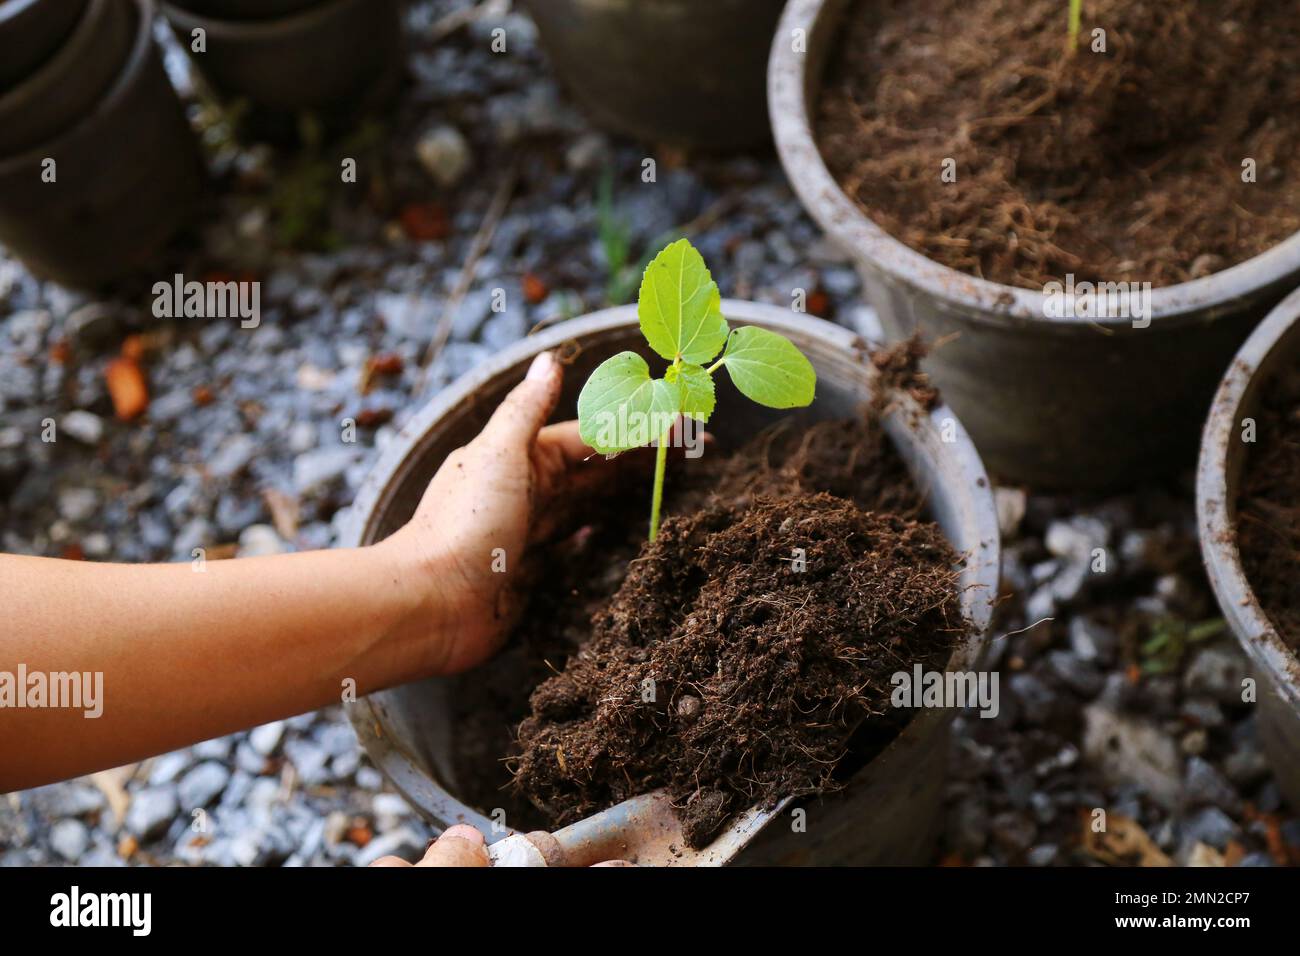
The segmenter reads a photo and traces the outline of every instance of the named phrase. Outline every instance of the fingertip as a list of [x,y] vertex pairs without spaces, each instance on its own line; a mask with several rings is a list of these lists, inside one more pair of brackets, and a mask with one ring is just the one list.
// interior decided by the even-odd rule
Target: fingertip
[[370,863],[369,867],[377,868],[388,867],[410,867],[412,864],[396,856],[389,855],[377,859]]
[[554,378],[561,370],[551,351],[542,351],[534,358],[525,376],[525,380],[532,381],[547,381]]
[[486,844],[485,836],[476,828],[467,824],[456,824],[444,831],[439,840],[447,837],[461,839],[476,845],[482,846]]

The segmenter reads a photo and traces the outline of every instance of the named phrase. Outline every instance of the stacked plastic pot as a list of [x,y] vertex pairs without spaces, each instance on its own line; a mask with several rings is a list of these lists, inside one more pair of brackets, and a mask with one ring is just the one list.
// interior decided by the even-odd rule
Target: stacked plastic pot
[[153,4],[145,0],[0,0],[0,242],[37,274],[70,285],[95,285],[145,264],[187,216],[201,191],[202,167],[199,151],[177,96],[168,81],[152,37]]
[[163,4],[163,12],[180,43],[211,90],[229,105],[238,104],[248,134],[276,143],[294,138],[298,117],[309,113],[321,123],[326,134],[339,132],[385,100],[397,89],[403,66],[400,7],[397,0],[177,0]]

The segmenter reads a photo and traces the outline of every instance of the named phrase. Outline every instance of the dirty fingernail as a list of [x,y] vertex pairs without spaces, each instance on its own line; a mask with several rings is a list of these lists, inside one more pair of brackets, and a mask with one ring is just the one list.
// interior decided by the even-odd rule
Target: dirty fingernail
[[548,351],[543,351],[536,356],[530,366],[526,375],[526,380],[544,380],[550,376],[554,362],[552,354]]
[[451,837],[461,839],[472,843],[476,845],[485,845],[485,839],[482,833],[476,828],[472,826],[464,824],[458,824],[447,829],[442,835],[444,837]]

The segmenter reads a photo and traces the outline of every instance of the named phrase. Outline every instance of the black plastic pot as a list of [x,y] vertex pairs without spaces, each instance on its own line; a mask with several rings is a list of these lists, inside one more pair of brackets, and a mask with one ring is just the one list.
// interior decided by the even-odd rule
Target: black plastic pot
[[[248,133],[274,141],[291,140],[297,129],[296,119],[302,114],[314,114],[328,133],[340,132],[365,113],[379,107],[398,86],[404,63],[399,0],[327,0],[290,15],[272,19],[219,19],[198,15],[175,4],[163,3],[162,10],[200,75],[217,95],[230,102],[244,101],[250,108],[245,125]],[[206,31],[206,53],[194,52],[190,44],[194,29]]]
[[524,5],[539,27],[540,37],[555,69],[575,99],[604,127],[654,142],[710,148],[734,148],[759,144],[769,140],[764,77],[768,53],[784,0],[525,0]]
[[1043,293],[977,279],[932,261],[883,231],[842,191],[820,155],[812,127],[826,62],[843,35],[848,0],[790,0],[779,27],[769,69],[769,99],[776,144],[791,184],[814,219],[855,260],[868,299],[892,340],[920,330],[930,339],[946,341],[927,361],[927,368],[969,430],[990,471],[1015,480],[1062,488],[1129,485],[1143,477],[1182,470],[1194,463],[1200,424],[1229,358],[1266,312],[1300,281],[1300,234],[1260,255],[1208,277],[1151,290],[1149,326],[1136,328],[1129,319],[1049,318]]
[[0,94],[33,72],[50,58],[70,34],[85,10],[87,0],[0,0]]
[[134,35],[134,22],[129,2],[121,0],[90,0],[70,35],[47,61],[0,96],[0,157],[11,156],[46,142],[72,126],[92,109],[120,74],[130,52]]
[[[152,36],[154,8],[150,0],[107,0],[124,8],[130,18],[133,41],[127,61],[102,100],[81,120],[53,140],[15,156],[0,159],[0,242],[38,275],[74,286],[95,286],[145,264],[188,215],[201,192],[203,168],[198,146],[180,103],[167,78]],[[47,159],[55,162],[56,181],[42,181]]]
[[1237,543],[1237,502],[1243,473],[1249,466],[1249,446],[1241,440],[1242,421],[1256,416],[1263,392],[1277,372],[1300,365],[1300,290],[1287,297],[1254,332],[1234,358],[1214,400],[1204,430],[1197,476],[1197,507],[1199,538],[1208,577],[1226,620],[1247,657],[1259,684],[1256,698],[1260,706],[1259,736],[1274,770],[1280,790],[1294,808],[1300,809],[1300,659],[1288,648],[1261,605],[1245,573]]

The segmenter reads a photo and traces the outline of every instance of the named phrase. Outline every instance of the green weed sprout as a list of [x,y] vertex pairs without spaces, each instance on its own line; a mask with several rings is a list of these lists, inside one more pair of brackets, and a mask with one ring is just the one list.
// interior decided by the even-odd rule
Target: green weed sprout
[[596,451],[610,456],[657,441],[649,536],[652,542],[658,534],[669,433],[679,415],[707,422],[715,407],[714,373],[725,366],[736,388],[749,399],[767,407],[781,409],[808,406],[814,398],[816,374],[809,360],[784,336],[754,326],[731,329],[721,311],[721,295],[701,255],[685,238],[668,245],[647,266],[641,283],[637,308],[640,328],[651,349],[670,363],[662,379],[652,379],[648,363],[638,354],[628,350],[612,356],[595,369],[579,394],[578,411],[581,438]]
[[1069,0],[1069,14],[1068,29],[1067,54],[1072,56],[1076,52],[1081,28],[1082,0]]

